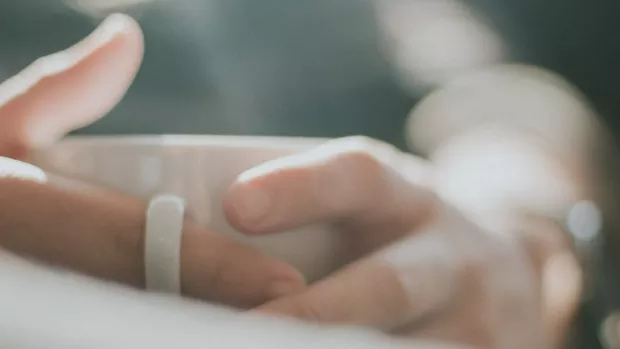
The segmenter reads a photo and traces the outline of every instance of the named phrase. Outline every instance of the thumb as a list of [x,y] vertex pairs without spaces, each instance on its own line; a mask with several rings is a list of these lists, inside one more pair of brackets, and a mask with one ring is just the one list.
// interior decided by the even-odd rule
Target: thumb
[[72,130],[92,123],[109,111],[122,97],[131,83],[140,65],[143,52],[143,37],[138,24],[128,16],[116,14],[109,17],[89,36],[71,48],[39,59],[17,75],[0,85],[0,156],[23,157],[27,148],[48,145]]

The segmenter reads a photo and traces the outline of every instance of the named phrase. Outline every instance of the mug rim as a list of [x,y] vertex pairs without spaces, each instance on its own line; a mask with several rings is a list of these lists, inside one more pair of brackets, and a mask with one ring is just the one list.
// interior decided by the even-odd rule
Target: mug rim
[[327,138],[280,136],[234,135],[209,135],[211,134],[200,135],[166,134],[162,135],[140,135],[122,134],[120,135],[69,135],[60,140],[51,147],[68,145],[89,146],[124,147],[127,146],[155,146],[159,147],[164,146],[180,146],[184,147],[189,146],[232,148],[267,148],[276,149],[296,147],[306,148],[316,146],[330,140]]

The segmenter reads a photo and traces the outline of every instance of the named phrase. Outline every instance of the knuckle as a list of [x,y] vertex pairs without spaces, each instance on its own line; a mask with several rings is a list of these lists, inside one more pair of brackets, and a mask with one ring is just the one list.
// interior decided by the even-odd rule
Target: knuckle
[[385,167],[384,163],[389,155],[389,154],[386,150],[389,146],[373,139],[363,136],[355,136],[342,139],[338,146],[341,149],[338,157],[340,161],[347,162],[357,170],[367,172],[376,173]]
[[318,150],[321,165],[316,167],[312,177],[316,182],[316,189],[315,193],[324,206],[335,212],[340,212],[347,214],[363,210],[373,203],[380,199],[387,199],[394,191],[394,187],[400,183],[400,170],[398,166],[403,154],[396,148],[391,145],[363,136],[352,136],[328,142]]
[[391,145],[371,138],[366,136],[351,136],[331,141],[326,144],[334,160],[349,166],[348,169],[357,172],[361,171],[375,173],[379,171],[383,172],[388,167],[393,164],[393,160],[398,158],[402,155],[398,149]]
[[362,174],[371,178],[375,178],[379,175],[384,172],[385,168],[382,160],[373,153],[365,151],[354,150],[343,153],[336,157],[335,161],[338,161],[342,167],[350,174],[358,175]]
[[367,145],[365,139],[360,141],[356,138],[352,140],[344,139],[330,145],[333,152],[328,156],[327,160],[317,173],[317,185],[316,193],[323,205],[336,212],[356,209],[360,206],[364,206],[371,195],[370,193],[379,192],[383,189],[383,185],[386,169],[377,152],[372,150],[372,146]]
[[387,151],[392,151],[396,148],[388,144],[372,138],[365,136],[349,136],[351,137],[346,137],[339,140],[337,142],[341,148],[352,152],[356,152],[372,154],[376,156]]

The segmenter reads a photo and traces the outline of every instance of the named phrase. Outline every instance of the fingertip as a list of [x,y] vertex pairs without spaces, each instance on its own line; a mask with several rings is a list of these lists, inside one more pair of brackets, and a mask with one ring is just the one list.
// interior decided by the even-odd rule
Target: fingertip
[[261,224],[268,214],[272,206],[273,202],[272,195],[258,183],[237,181],[229,189],[225,197],[223,204],[224,213],[230,224],[236,229],[247,234],[258,234],[262,233]]
[[143,33],[137,21],[130,16],[120,13],[115,13],[105,18],[97,28],[88,36],[67,50],[77,55],[87,55],[101,47],[106,45],[113,41],[120,40],[129,42],[136,48],[141,50],[143,46]]
[[[144,49],[144,36],[139,24],[131,17],[124,14],[118,13],[108,16],[96,30],[88,37],[68,51],[74,50],[81,45],[88,47],[79,61],[67,74],[83,78],[77,80],[82,83],[82,88],[92,87],[92,93],[94,97],[89,99],[97,113],[90,113],[95,119],[106,113],[122,98],[140,68],[143,59]],[[94,120],[85,117],[82,124],[88,124]]]
[[[134,59],[139,63],[141,62],[144,50],[144,34],[138,22],[130,16],[118,13],[110,16],[105,20],[109,23],[108,25],[116,30],[118,40],[122,40],[126,45],[129,48],[134,52]],[[135,68],[140,65],[138,63]]]
[[[19,74],[22,80],[31,81],[22,94],[17,94],[12,104],[7,104],[5,110],[15,116],[18,127],[25,133],[21,141],[31,147],[41,148],[49,145],[70,131],[90,124],[109,112],[125,94],[137,73],[142,62],[144,47],[143,34],[137,22],[127,15],[116,14],[109,17],[90,35],[72,47],[62,52],[54,54],[39,60]],[[55,101],[53,105],[48,102]]]
[[297,227],[311,222],[312,212],[307,212],[313,201],[312,195],[316,185],[314,178],[315,167],[311,156],[289,156],[266,162],[239,175],[226,194],[223,205],[225,214],[231,225],[245,234],[258,235],[267,234]]

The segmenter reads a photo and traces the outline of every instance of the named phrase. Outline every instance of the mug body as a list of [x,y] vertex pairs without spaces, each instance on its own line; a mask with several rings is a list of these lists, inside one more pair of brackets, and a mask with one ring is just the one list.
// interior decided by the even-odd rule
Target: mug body
[[326,140],[318,139],[271,137],[226,136],[73,136],[64,139],[49,149],[32,153],[30,162],[52,173],[115,189],[147,200],[158,194],[164,193],[177,195],[185,199],[191,216],[200,224],[226,236],[251,244],[263,252],[290,263],[304,274],[308,281],[313,281],[333,271],[339,262],[340,240],[327,224],[310,226],[260,237],[249,237],[238,232],[229,225],[223,213],[222,202],[228,188],[242,172],[267,161],[309,150]]

